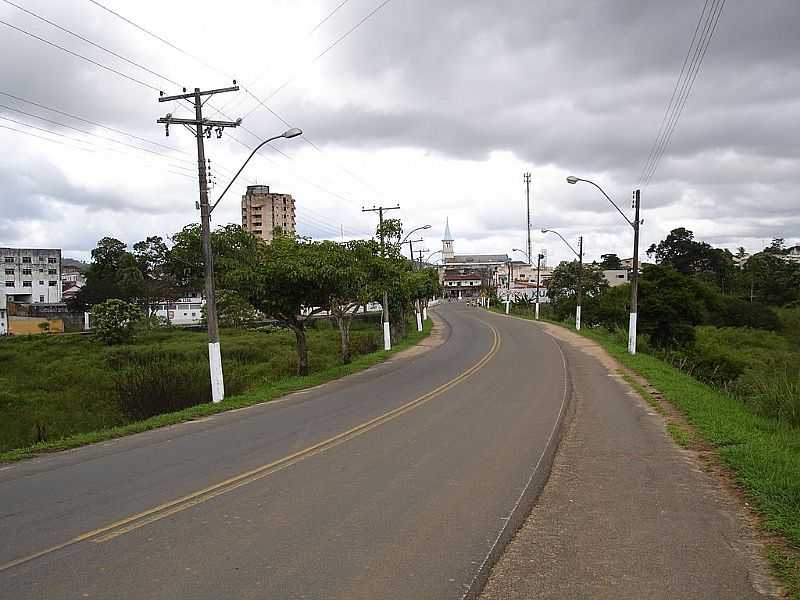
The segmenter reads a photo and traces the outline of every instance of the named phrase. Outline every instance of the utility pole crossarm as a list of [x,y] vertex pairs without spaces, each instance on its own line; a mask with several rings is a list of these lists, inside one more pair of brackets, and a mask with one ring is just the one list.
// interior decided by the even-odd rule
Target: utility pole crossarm
[[166,124],[197,125],[213,127],[236,127],[242,122],[239,120],[234,122],[226,121],[216,121],[207,119],[203,119],[199,121],[195,119],[177,118],[170,116],[167,116],[157,119],[157,123],[162,124]]
[[170,96],[159,96],[159,102],[163,102],[194,98],[198,96],[202,96],[213,95],[217,93],[222,93],[236,91],[240,90],[238,85],[234,85],[226,88],[220,88],[203,91],[196,90],[191,92],[186,92],[182,94]]

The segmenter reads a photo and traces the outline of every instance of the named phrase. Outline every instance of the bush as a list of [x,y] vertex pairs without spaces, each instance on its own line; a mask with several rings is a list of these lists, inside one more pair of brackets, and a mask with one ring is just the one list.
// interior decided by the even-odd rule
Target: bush
[[108,345],[127,343],[133,342],[135,332],[135,326],[143,317],[143,313],[137,306],[118,299],[109,299],[92,307],[91,316],[92,331],[96,338]]
[[773,331],[780,329],[781,323],[775,311],[763,304],[756,302],[749,302],[735,297],[722,297],[719,309],[711,318],[711,323],[718,326],[737,327],[745,327]]

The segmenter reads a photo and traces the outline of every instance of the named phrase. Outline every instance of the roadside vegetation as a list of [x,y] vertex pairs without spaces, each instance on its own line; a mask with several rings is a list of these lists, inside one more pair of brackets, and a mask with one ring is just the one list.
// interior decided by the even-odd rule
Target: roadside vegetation
[[174,235],[172,248],[155,236],[133,245],[132,253],[122,241],[103,238],[93,252],[86,285],[74,300],[73,309],[91,311],[91,335],[40,335],[0,339],[0,460],[19,458],[37,450],[61,449],[262,401],[361,369],[384,358],[380,315],[364,313],[388,289],[394,351],[421,339],[415,327],[414,309],[440,293],[437,271],[417,268],[400,254],[401,222],[387,219],[381,233],[387,241],[383,249],[376,240],[358,240],[346,243],[318,242],[279,232],[269,245],[234,225],[222,227],[211,234],[215,257],[226,401],[212,406],[206,332],[177,329],[154,315],[154,306],[202,288],[203,268],[199,226],[190,225]]
[[[761,517],[764,533],[777,536],[769,551],[770,559],[794,598],[800,598],[800,265],[785,259],[784,241],[779,239],[744,262],[744,250],[738,251],[738,268],[731,253],[695,240],[690,230],[678,229],[648,251],[658,264],[643,266],[640,279],[638,355],[627,354],[627,328],[630,288],[626,285],[611,288],[602,280],[602,269],[619,267],[611,264],[588,265],[584,272],[583,335],[601,343],[618,361],[646,380],[687,419],[691,432],[677,422],[668,422],[668,431],[680,446],[713,449],[751,506]],[[548,292],[552,302],[541,306],[540,314],[543,319],[574,327],[577,264],[566,262],[555,269]],[[533,305],[524,302],[511,306],[512,315],[533,319]],[[647,400],[658,406],[659,400],[640,388]],[[615,255],[604,255],[604,261],[619,261]],[[495,303],[493,310],[504,313],[504,305]]]

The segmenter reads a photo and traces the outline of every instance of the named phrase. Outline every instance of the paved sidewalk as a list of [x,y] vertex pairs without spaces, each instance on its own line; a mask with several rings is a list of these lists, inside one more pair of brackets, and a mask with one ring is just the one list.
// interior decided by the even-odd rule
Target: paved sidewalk
[[574,418],[563,439],[548,482],[537,504],[494,568],[481,598],[485,600],[540,599],[667,599],[742,600],[780,596],[755,539],[737,505],[716,479],[701,470],[691,454],[677,446],[665,432],[664,420],[616,374],[616,363],[595,343],[556,326],[520,322],[520,326],[546,326],[560,344],[569,364],[574,392]]

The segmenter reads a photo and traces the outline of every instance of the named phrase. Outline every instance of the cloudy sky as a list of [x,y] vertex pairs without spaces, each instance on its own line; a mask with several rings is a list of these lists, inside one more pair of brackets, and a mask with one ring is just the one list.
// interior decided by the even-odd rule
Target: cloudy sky
[[[299,232],[319,238],[368,236],[374,229],[375,215],[361,212],[362,206],[399,204],[406,229],[431,223],[424,245],[435,251],[448,216],[458,252],[504,253],[525,245],[524,171],[532,172],[533,229],[555,228],[571,241],[583,234],[589,260],[609,251],[630,257],[631,231],[605,199],[590,185],[566,185],[569,173],[596,181],[628,211],[705,3],[701,0],[541,0],[263,0],[169,2],[150,0],[97,0],[137,26],[125,22],[90,0],[12,0],[0,2],[0,246],[61,247],[65,256],[86,257],[99,238],[110,235],[132,243],[154,233],[166,236],[199,219],[194,141],[190,133],[175,126],[167,139],[156,119],[167,112],[190,116],[176,104],[159,104],[157,89],[176,94],[181,87],[226,87],[234,76],[246,89],[212,99],[205,109],[210,116],[245,116],[243,126],[206,145],[217,184],[213,200],[256,143],[293,125],[306,131],[305,139],[280,140],[253,160],[213,217],[216,224],[238,222],[240,197],[247,183],[266,184],[297,199]],[[644,247],[663,238],[670,229],[683,225],[714,245],[760,250],[774,235],[798,243],[800,172],[800,4],[795,0],[727,1],[680,120],[656,172],[642,194]],[[558,239],[536,234],[533,247],[546,248],[553,262],[568,256]],[[17,8],[21,7],[118,54],[114,56]]]

